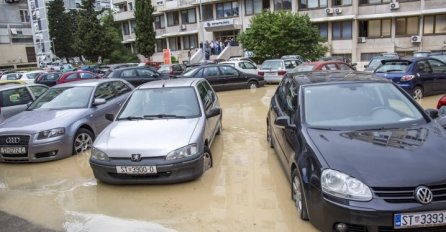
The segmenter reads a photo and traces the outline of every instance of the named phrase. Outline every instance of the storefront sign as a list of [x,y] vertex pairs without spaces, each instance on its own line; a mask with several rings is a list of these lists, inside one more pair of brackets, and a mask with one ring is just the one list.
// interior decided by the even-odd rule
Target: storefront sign
[[222,27],[233,25],[234,25],[234,19],[231,18],[231,19],[216,20],[214,21],[205,22],[205,28],[209,28]]

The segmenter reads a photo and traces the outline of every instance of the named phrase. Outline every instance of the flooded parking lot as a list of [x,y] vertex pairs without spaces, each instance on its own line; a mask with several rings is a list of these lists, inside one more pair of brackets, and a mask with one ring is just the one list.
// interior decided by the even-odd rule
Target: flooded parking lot
[[[272,149],[267,145],[265,119],[270,99],[277,86],[268,86],[260,89],[218,92],[223,110],[223,133],[217,137],[211,148],[214,160],[214,167],[200,178],[194,181],[180,184],[168,185],[116,186],[99,183],[94,178],[88,162],[89,152],[58,161],[33,164],[0,164],[0,210],[26,219],[41,226],[58,231],[206,231],[316,231],[309,223],[300,221],[297,217],[297,212],[291,200],[289,184]],[[440,95],[424,98],[420,103],[426,108],[435,108]]]

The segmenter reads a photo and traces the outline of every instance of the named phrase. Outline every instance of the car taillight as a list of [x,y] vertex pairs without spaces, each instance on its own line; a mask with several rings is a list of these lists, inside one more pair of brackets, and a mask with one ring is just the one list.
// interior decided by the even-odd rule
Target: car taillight
[[439,101],[438,100],[437,109],[439,109],[443,106],[446,106],[446,96],[442,96],[444,97],[441,97]]
[[281,76],[285,75],[286,73],[286,71],[278,71],[278,75]]
[[414,78],[416,77],[413,75],[405,75],[401,77],[400,81],[409,81],[413,79]]
[[258,72],[259,77],[260,76],[264,76],[264,72]]

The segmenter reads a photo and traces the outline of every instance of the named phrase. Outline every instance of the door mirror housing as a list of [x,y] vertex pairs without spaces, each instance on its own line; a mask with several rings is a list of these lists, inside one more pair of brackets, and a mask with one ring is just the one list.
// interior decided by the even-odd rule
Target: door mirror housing
[[101,105],[106,103],[106,100],[102,98],[95,98],[93,104],[93,106],[96,106]]
[[106,115],[105,113],[105,118],[109,121],[114,121],[114,114],[107,113]]
[[368,68],[368,65],[364,65],[364,68]]
[[438,110],[434,109],[427,109],[425,110],[426,114],[427,114],[433,119],[439,118],[438,117]]
[[292,124],[289,116],[280,116],[276,118],[274,122],[275,125],[281,128],[294,129],[296,129],[296,125]]
[[209,118],[220,115],[221,113],[221,108],[215,108],[213,109],[212,109],[208,112],[206,114],[206,118]]

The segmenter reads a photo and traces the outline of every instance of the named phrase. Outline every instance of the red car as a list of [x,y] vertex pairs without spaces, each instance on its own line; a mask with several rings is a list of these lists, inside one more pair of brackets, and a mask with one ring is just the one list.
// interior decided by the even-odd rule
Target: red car
[[56,84],[58,84],[76,81],[91,79],[100,79],[102,78],[94,73],[88,71],[84,71],[80,70],[81,71],[72,71],[64,73],[58,80],[57,78]]
[[330,60],[332,61],[319,61],[303,63],[297,66],[292,72],[307,72],[323,70],[355,70],[352,66],[344,62],[340,61]]
[[441,97],[438,102],[437,107],[437,109],[439,109],[443,106],[446,106],[446,95],[442,97]]

